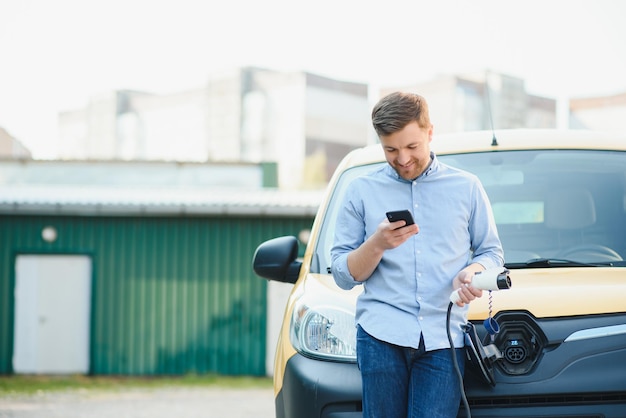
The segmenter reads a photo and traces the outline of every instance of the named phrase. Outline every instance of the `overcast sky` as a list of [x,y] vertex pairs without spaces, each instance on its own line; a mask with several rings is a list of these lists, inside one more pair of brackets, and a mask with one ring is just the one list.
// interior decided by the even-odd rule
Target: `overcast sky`
[[533,0],[517,1],[495,0],[314,0],[0,0],[0,126],[27,145],[37,158],[54,158],[57,138],[57,113],[84,106],[92,95],[115,89],[132,89],[164,93],[202,86],[212,71],[250,65],[279,70],[306,71],[343,80],[369,83],[373,88],[426,81],[440,74],[458,74],[488,69],[523,78],[530,93],[558,98],[626,93],[626,0]]

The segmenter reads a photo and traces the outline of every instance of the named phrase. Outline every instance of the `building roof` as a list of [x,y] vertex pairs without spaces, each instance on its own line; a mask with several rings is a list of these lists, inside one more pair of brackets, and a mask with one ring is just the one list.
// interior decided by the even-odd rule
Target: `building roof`
[[27,214],[66,215],[230,215],[257,216],[314,216],[323,196],[323,190],[299,191],[288,191],[276,189],[270,189],[180,188],[162,188],[94,186],[24,185],[0,185],[0,214],[22,215]]
[[323,190],[282,190],[274,187],[275,163],[245,163],[229,162],[193,163],[160,161],[78,160],[0,160],[0,214],[91,215],[215,215],[224,214],[250,216],[314,216],[322,199]]

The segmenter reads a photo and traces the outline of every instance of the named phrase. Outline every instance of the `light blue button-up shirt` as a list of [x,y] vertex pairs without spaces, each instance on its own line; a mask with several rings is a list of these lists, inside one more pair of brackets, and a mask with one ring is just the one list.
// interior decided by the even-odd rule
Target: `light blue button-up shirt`
[[[479,263],[487,269],[499,267],[504,263],[503,252],[488,198],[478,178],[472,174],[443,164],[431,153],[432,161],[428,169],[414,181],[403,180],[389,164],[366,175],[354,179],[347,189],[343,204],[337,219],[334,244],[331,250],[332,272],[339,287],[346,289],[362,284],[364,288],[357,301],[356,322],[368,333],[378,339],[400,346],[418,348],[421,333],[427,350],[449,348],[446,330],[446,317],[450,294],[453,290],[453,280],[459,271],[473,262]],[[355,281],[348,269],[347,255],[375,233],[387,211],[409,209],[419,227],[419,232],[397,248],[385,251],[381,261],[370,277],[364,282]],[[461,308],[455,305],[452,310],[451,331],[455,347],[462,347],[464,339],[461,327],[466,321],[468,307]]]

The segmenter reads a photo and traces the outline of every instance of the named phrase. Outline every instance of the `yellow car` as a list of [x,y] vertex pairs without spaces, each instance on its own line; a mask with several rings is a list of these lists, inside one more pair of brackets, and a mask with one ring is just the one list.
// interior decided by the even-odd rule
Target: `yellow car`
[[[626,223],[626,138],[606,133],[559,130],[508,130],[435,136],[431,147],[441,161],[478,175],[489,195],[505,253],[506,267],[513,286],[508,290],[489,292],[470,304],[469,319],[478,337],[478,347],[465,351],[479,355],[467,363],[464,385],[468,405],[460,404],[459,417],[468,416],[467,405],[474,417],[626,417]],[[295,284],[289,299],[277,346],[274,373],[276,418],[361,418],[361,379],[356,362],[354,313],[360,286],[346,292],[336,286],[330,271],[330,253],[339,203],[350,180],[386,162],[380,144],[352,151],[339,165],[317,214],[303,258],[299,259],[296,237],[279,237],[261,244],[254,255],[253,268],[260,277]],[[488,334],[483,321],[490,318],[495,322],[496,334]]]

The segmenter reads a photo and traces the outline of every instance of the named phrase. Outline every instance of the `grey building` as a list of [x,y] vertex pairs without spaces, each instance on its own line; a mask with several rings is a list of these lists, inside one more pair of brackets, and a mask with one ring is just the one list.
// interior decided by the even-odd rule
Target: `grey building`
[[0,127],[0,158],[5,158],[28,159],[32,158],[31,152],[18,140],[9,134],[4,128]]
[[569,102],[570,117],[569,122],[571,128],[578,129],[587,129],[617,132],[626,132],[623,122],[626,118],[626,92],[617,94],[602,96],[571,98]]
[[193,90],[165,95],[158,95],[134,91],[117,91],[92,98],[84,108],[62,113],[59,117],[60,139],[59,157],[63,159],[122,159],[133,160],[210,161],[278,162],[279,184],[283,188],[307,188],[324,186],[339,160],[351,149],[368,144],[368,85],[336,80],[304,72],[281,72],[249,67],[211,75],[206,85]]
[[556,128],[556,99],[532,95],[527,92],[523,79],[488,71],[467,75],[445,75],[423,83],[404,86],[386,87],[381,90],[381,96],[396,90],[410,91],[423,95],[429,102],[431,119],[437,133],[455,132],[491,129],[530,128]]

